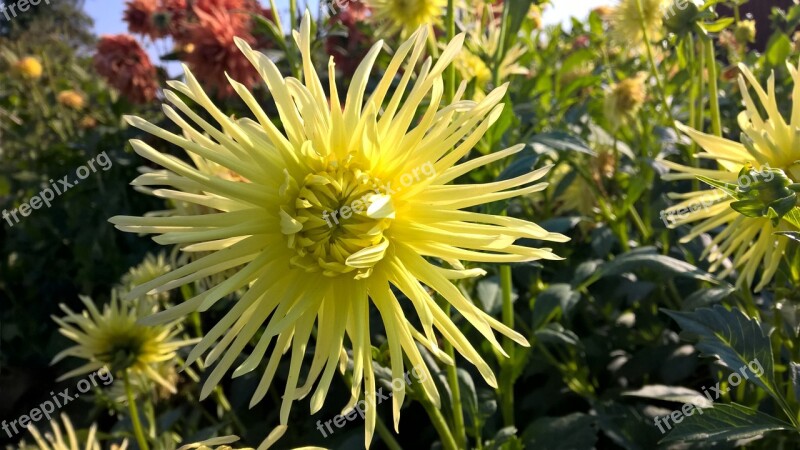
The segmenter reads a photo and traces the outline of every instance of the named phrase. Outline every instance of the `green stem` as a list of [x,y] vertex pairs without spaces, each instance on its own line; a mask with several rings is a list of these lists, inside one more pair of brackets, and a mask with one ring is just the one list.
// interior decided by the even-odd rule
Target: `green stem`
[[380,418],[376,421],[376,430],[379,435],[383,441],[390,450],[402,450],[402,448],[394,437],[391,432],[386,426]]
[[128,402],[129,411],[135,434],[140,450],[149,450],[149,447],[143,431],[135,401],[135,400],[127,369],[123,373],[124,384],[126,395]]
[[[501,364],[500,383],[499,387],[501,392],[501,410],[504,423],[505,426],[513,426],[514,422],[513,383],[514,385],[513,373],[514,351],[513,341],[504,336],[503,342],[505,350],[508,355],[508,359]],[[514,314],[512,300],[512,274],[510,265],[504,265],[500,267],[500,281],[502,293],[502,323],[511,329],[514,327]]]
[[[466,430],[464,418],[460,390],[460,385],[458,379],[457,366],[455,363],[455,351],[450,341],[446,340],[443,344],[444,350],[449,357],[453,360],[454,365],[446,365],[446,374],[452,397],[451,405],[453,413],[453,430],[454,438],[459,448],[467,448]],[[445,302],[444,310],[446,315],[450,318],[450,304]]]
[[660,94],[660,98],[665,114],[669,121],[671,127],[675,127],[675,121],[666,98],[667,95],[666,90],[659,74],[648,32],[644,19],[644,12],[641,0],[636,0],[640,18],[641,29],[643,34],[643,39],[645,43],[647,56],[651,71],[657,85]]
[[278,10],[275,3],[275,0],[270,0],[270,7],[272,11],[272,13],[275,19],[275,24],[281,36],[285,36],[285,34]]
[[722,131],[720,110],[719,101],[719,93],[717,79],[717,70],[714,43],[712,39],[709,38],[704,40],[705,56],[709,81],[709,95],[713,133],[717,136],[722,136]]
[[[702,67],[700,67],[699,74],[700,79],[691,84],[689,104],[690,110],[690,125],[698,130],[697,125],[698,117],[701,113],[702,109],[702,105],[697,105],[702,94]],[[697,68],[698,64],[698,55],[696,55],[696,45],[693,34],[689,34],[686,41],[688,65],[688,69],[690,77],[694,77],[698,72]],[[698,148],[697,144],[692,140],[690,147],[688,149],[688,154],[684,156],[695,167],[699,167],[699,159],[692,156],[697,153]],[[697,192],[700,188],[698,178],[693,178],[692,183],[692,190]]]
[[295,27],[295,22],[297,18],[297,0],[289,0],[290,16],[290,29],[294,30],[295,29],[300,29]]
[[505,40],[507,32],[509,11],[509,3],[507,0],[503,5],[501,20],[500,35],[497,48],[494,56],[493,73],[493,86],[498,87],[500,80],[500,66],[505,56]]
[[445,420],[440,410],[435,407],[428,398],[423,398],[420,402],[426,411],[442,441],[442,447],[446,450],[459,450]]
[[246,428],[238,417],[235,411],[234,411],[221,386],[218,386],[214,389],[215,397],[218,403],[222,408],[226,415],[230,417],[233,424],[239,433],[242,435],[246,433]]
[[[456,74],[455,73],[455,66],[452,62],[446,69],[444,82],[445,84],[445,99],[448,104],[452,103],[455,93]],[[451,42],[455,36],[455,13],[454,0],[448,0],[446,18],[445,24],[447,36],[447,42]]]

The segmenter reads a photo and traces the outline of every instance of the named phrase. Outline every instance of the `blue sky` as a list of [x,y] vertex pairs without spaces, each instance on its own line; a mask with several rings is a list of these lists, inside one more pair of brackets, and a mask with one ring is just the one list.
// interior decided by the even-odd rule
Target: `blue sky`
[[[126,27],[122,19],[122,15],[125,4],[125,0],[85,0],[85,11],[95,20],[95,34],[114,34],[126,32]],[[585,17],[590,10],[595,7],[615,2],[615,0],[553,0],[554,6],[548,8],[543,21],[548,24],[563,22],[572,16]],[[288,14],[288,0],[276,0],[277,7],[285,18]],[[297,0],[300,8],[307,2],[312,11],[316,11],[318,6],[318,0]],[[155,48],[149,48],[151,55],[155,58],[159,53]],[[267,5],[269,0],[261,0],[263,4]]]
[[[95,30],[97,34],[110,33],[119,33],[127,31],[122,20],[122,13],[124,9],[124,0],[86,0],[85,7],[88,14],[95,19]],[[554,23],[563,21],[574,15],[581,17],[586,15],[591,8],[613,2],[609,0],[554,0],[554,7],[549,9],[545,17],[545,23]],[[276,0],[279,9],[283,12],[288,11],[287,0]],[[317,7],[317,0],[309,0],[309,5],[314,11]],[[298,0],[301,7],[306,2]],[[267,0],[261,3],[268,4]]]

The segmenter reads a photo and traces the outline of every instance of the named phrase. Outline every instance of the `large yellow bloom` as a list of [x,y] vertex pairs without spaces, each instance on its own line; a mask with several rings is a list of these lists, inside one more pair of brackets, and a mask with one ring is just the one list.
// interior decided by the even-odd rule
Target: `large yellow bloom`
[[406,38],[417,29],[422,26],[431,28],[440,24],[443,13],[443,9],[446,5],[446,0],[365,0],[372,12],[371,19],[380,25],[379,34],[386,36],[399,32],[402,38]]
[[[757,168],[781,169],[793,180],[800,179],[800,110],[800,72],[797,67],[787,64],[794,81],[792,117],[789,123],[781,116],[776,100],[774,74],[770,78],[767,91],[763,89],[747,67],[740,65],[739,85],[747,109],[740,113],[738,120],[743,133],[741,143],[706,134],[679,124],[680,129],[705,150],[698,158],[716,160],[720,166],[718,170],[697,169],[670,162],[664,163],[679,173],[662,177],[668,180],[692,179],[699,175],[737,185],[740,170],[749,162]],[[678,214],[673,226],[698,222],[681,242],[687,242],[703,233],[724,227],[702,254],[712,263],[712,270],[718,270],[728,257],[733,257],[733,265],[722,270],[721,276],[726,276],[736,269],[740,271],[738,284],[750,288],[759,268],[764,269],[755,291],[761,290],[774,276],[788,243],[788,238],[773,235],[775,231],[792,231],[792,226],[782,220],[776,227],[768,218],[753,218],[744,216],[730,207],[733,199],[720,190],[694,192],[672,197],[684,200],[666,211],[667,215]],[[763,117],[758,105],[750,95],[748,84],[754,89],[761,107],[768,115]]]
[[[620,44],[637,46],[644,43],[644,35],[642,25],[647,31],[647,35],[650,41],[657,41],[664,36],[663,24],[665,11],[667,11],[670,0],[620,0],[619,4],[614,8],[611,17],[611,27],[613,36]],[[641,2],[641,13],[639,8]]]
[[[182,244],[187,251],[213,252],[131,291],[131,298],[152,290],[170,289],[237,266],[236,274],[207,291],[146,321],[152,324],[173,320],[194,311],[205,311],[230,292],[246,286],[248,290],[190,353],[189,364],[213,347],[205,362],[216,365],[202,389],[203,397],[210,393],[266,321],[267,325],[250,356],[233,371],[234,378],[256,369],[271,347],[271,356],[252,400],[253,405],[266,395],[283,353],[289,351],[291,360],[280,413],[281,430],[286,428],[292,403],[311,394],[311,413],[320,410],[337,367],[344,369],[348,357],[344,350],[345,334],[352,347],[352,397],[345,409],[353,408],[363,392],[367,402],[375,404],[376,381],[372,368],[369,315],[370,303],[380,312],[388,341],[393,377],[403,378],[405,355],[420,375],[420,388],[438,405],[439,395],[415,341],[449,364],[453,362],[438,348],[436,330],[496,387],[493,371],[433,299],[433,290],[447,300],[503,354],[493,329],[524,346],[527,339],[478,309],[450,280],[483,275],[484,270],[464,268],[459,261],[506,262],[559,258],[549,250],[513,244],[517,239],[527,238],[564,242],[567,238],[520,219],[471,212],[464,209],[542,190],[547,184],[537,183],[549,167],[510,180],[480,185],[447,184],[469,171],[523,150],[523,144],[459,164],[501,113],[506,86],[493,90],[480,103],[461,99],[461,91],[451,105],[442,106],[443,72],[459,53],[465,36],[459,34],[435,63],[429,58],[421,62],[428,31],[422,27],[398,48],[371,96],[364,95],[369,75],[384,42],[376,42],[356,71],[342,107],[336,85],[332,58],[327,94],[311,61],[310,18],[306,12],[296,39],[303,61],[303,81],[282,77],[274,63],[239,39],[237,45],[260,72],[275,101],[284,131],[277,128],[242,83],[230,81],[256,119],[233,119],[217,108],[188,70],[185,82],[171,82],[171,87],[206,109],[223,131],[204,120],[169,89],[164,96],[204,132],[199,131],[168,105],[163,110],[184,131],[181,137],[133,116],[129,123],[243,176],[247,182],[211,176],[136,139],[131,143],[137,153],[169,170],[140,176],[134,184],[172,187],[160,190],[162,196],[207,206],[223,212],[194,216],[146,217],[115,217],[109,220],[125,232],[154,233],[159,244]],[[314,323],[317,329],[315,353],[304,382],[299,376]],[[405,296],[420,318],[422,332],[411,326],[392,287]],[[377,408],[369,407],[366,418],[366,446],[372,440]],[[393,394],[395,428],[405,393],[404,388]]]
[[177,349],[197,341],[173,339],[180,333],[180,328],[174,323],[156,326],[146,326],[138,323],[139,319],[152,313],[152,309],[148,302],[140,301],[119,302],[114,293],[110,302],[104,306],[101,313],[90,298],[80,296],[87,310],[77,314],[63,304],[59,305],[66,314],[64,318],[52,317],[60,327],[60,333],[77,343],[54,356],[53,364],[68,356],[78,357],[87,360],[86,364],[61,376],[58,381],[83,374],[89,373],[106,367],[115,372],[127,370],[135,377],[150,379],[174,393],[176,387],[159,373],[158,369],[161,364],[175,359]]
[[[34,438],[35,445],[26,444],[24,441],[18,446],[20,450],[36,449],[43,450],[78,450],[82,448],[86,450],[101,450],[101,445],[96,437],[97,426],[94,423],[89,430],[88,434],[84,440],[79,439],[75,430],[69,418],[66,414],[61,414],[61,420],[63,421],[64,429],[63,432],[57,420],[51,421],[51,432],[45,432],[44,437],[34,425],[29,425],[28,429]],[[112,444],[109,448],[112,450],[127,450],[127,440],[124,440],[121,445]],[[66,432],[66,441],[64,435]]]

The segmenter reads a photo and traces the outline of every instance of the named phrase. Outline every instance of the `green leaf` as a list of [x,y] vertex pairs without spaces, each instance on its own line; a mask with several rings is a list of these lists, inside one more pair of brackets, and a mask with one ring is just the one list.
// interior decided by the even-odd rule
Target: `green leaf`
[[680,386],[652,385],[647,385],[637,390],[625,392],[621,395],[654,399],[680,403],[687,403],[696,405],[705,408],[711,407],[714,404],[699,392],[692,389]]
[[722,31],[732,24],[734,23],[735,19],[730,17],[725,17],[709,23],[701,23],[700,26],[708,32],[711,33],[718,33]]
[[696,178],[701,181],[713,187],[719,188],[735,198],[738,198],[739,195],[738,190],[738,185],[719,181],[703,176],[697,176]]
[[770,66],[777,67],[784,64],[791,54],[792,52],[792,43],[789,37],[783,33],[775,33],[770,39],[767,45],[765,56],[766,60]]
[[[619,256],[614,260],[603,265],[600,268],[591,279],[593,282],[600,278],[608,276],[619,275],[630,272],[634,272],[644,269],[649,269],[656,272],[670,274],[674,276],[686,277],[709,282],[717,283],[718,282],[713,276],[702,270],[686,262],[664,255],[654,253],[655,249],[648,247],[644,247]],[[587,285],[586,281],[583,285]]]
[[576,412],[562,417],[543,417],[536,420],[525,429],[522,438],[526,448],[535,449],[560,450],[593,449],[597,440],[597,432],[594,426],[595,418],[583,413]]
[[795,401],[800,403],[800,364],[791,361],[790,366],[790,373],[792,382],[794,387]]
[[595,152],[591,149],[587,143],[578,137],[562,131],[553,131],[555,132],[544,133],[533,136],[530,140],[530,143],[538,143],[558,151],[567,152],[578,152],[594,156]]
[[521,27],[524,20],[526,18],[533,2],[532,0],[508,0],[507,8],[509,8],[508,15],[509,21],[507,25],[506,43],[506,47],[510,47],[508,43],[516,41],[516,36]]
[[545,290],[538,295],[533,303],[532,314],[533,318],[531,326],[533,330],[537,330],[559,315],[559,312],[566,315],[570,310],[580,299],[580,294],[576,291],[568,284],[552,284]]
[[674,429],[660,442],[692,441],[699,440],[729,440],[750,438],[759,436],[767,432],[782,430],[794,430],[791,425],[759,411],[735,403],[733,404],[721,404],[711,408],[695,411],[692,415],[683,417],[681,422],[673,425]]
[[737,309],[730,310],[718,305],[713,308],[702,308],[693,312],[663,311],[677,322],[684,331],[697,336],[698,340],[696,346],[704,356],[716,356],[733,372],[752,362],[757,361],[763,369],[760,374],[751,371],[749,381],[755,383],[776,398],[780,396],[774,379],[773,356],[770,340],[757,321],[746,316]]

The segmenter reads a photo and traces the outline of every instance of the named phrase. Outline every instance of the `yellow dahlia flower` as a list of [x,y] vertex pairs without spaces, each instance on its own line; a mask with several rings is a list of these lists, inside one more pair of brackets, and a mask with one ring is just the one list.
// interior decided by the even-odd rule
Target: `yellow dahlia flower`
[[614,129],[616,129],[626,124],[638,114],[645,102],[647,93],[646,88],[645,81],[647,77],[645,73],[640,73],[636,77],[628,78],[610,86],[606,94],[604,101],[604,115]]
[[[51,432],[46,432],[43,436],[35,426],[31,424],[27,427],[35,441],[35,445],[28,445],[24,441],[20,443],[19,448],[21,450],[35,449],[44,450],[78,450],[82,448],[86,450],[101,450],[101,446],[96,436],[97,430],[96,424],[92,425],[84,441],[78,438],[76,431],[67,415],[62,413],[60,416],[64,426],[63,433],[57,420],[51,421]],[[127,440],[124,440],[121,445],[111,444],[111,450],[127,450]]]
[[392,35],[399,32],[402,38],[406,38],[421,26],[432,28],[441,24],[441,18],[444,13],[443,9],[447,4],[446,0],[366,0],[365,2],[372,12],[371,20],[380,25],[378,34],[384,36]]
[[[740,64],[739,86],[747,109],[739,114],[739,125],[742,130],[742,143],[706,134],[679,124],[680,129],[694,140],[706,152],[698,154],[698,158],[710,159],[718,162],[719,168],[715,170],[694,168],[666,161],[666,165],[679,173],[667,174],[663,178],[669,180],[691,179],[701,176],[734,184],[743,184],[749,181],[740,179],[739,172],[746,165],[751,164],[758,169],[781,169],[793,180],[800,179],[800,113],[800,72],[797,67],[787,63],[794,82],[792,115],[789,123],[782,117],[776,101],[774,73],[770,78],[767,91],[763,89],[747,67]],[[758,270],[762,269],[761,279],[754,290],[759,291],[769,283],[777,270],[788,243],[788,238],[773,235],[777,231],[797,231],[783,220],[776,226],[767,218],[746,217],[730,207],[734,200],[721,190],[716,189],[672,196],[683,201],[665,211],[673,228],[688,223],[696,224],[681,242],[687,242],[704,233],[723,227],[702,255],[712,263],[712,270],[719,270],[727,258],[732,257],[734,264],[721,271],[720,276],[725,277],[735,270],[740,272],[738,284],[750,288]],[[748,82],[757,95],[757,102],[751,97]],[[762,116],[760,108],[767,112],[766,117]]]
[[[164,253],[159,253],[158,256],[147,254],[142,262],[136,266],[131,268],[122,278],[121,283],[125,293],[136,286],[143,284],[171,271],[172,267],[168,263]],[[169,294],[167,291],[147,297],[155,301],[165,301],[169,299]]]
[[157,326],[146,326],[138,323],[139,318],[150,314],[153,310],[147,303],[134,301],[119,302],[113,293],[110,303],[104,306],[101,313],[89,297],[80,297],[87,309],[81,313],[75,313],[62,303],[60,307],[66,314],[64,318],[52,317],[60,327],[60,333],[78,344],[64,350],[55,356],[52,363],[56,363],[69,355],[87,360],[86,364],[61,376],[58,381],[94,371],[107,366],[114,374],[127,369],[132,376],[141,376],[149,379],[174,393],[176,388],[155,369],[159,364],[176,359],[176,349],[197,342],[192,340],[175,340],[181,329],[174,323]]
[[[495,15],[492,5],[487,4],[475,14],[471,13],[471,9],[467,8],[463,9],[463,17],[459,26],[467,33],[466,45],[468,51],[475,55],[483,56],[483,60],[490,61],[494,58],[499,48],[501,33],[500,18]],[[505,55],[499,66],[499,80],[506,80],[513,75],[527,75],[530,71],[518,63],[519,59],[523,56],[526,50],[525,46],[519,42],[509,46],[507,41]]]
[[[657,41],[664,36],[663,26],[664,12],[669,4],[670,0],[622,0],[614,9],[611,16],[611,27],[613,36],[619,43],[627,45],[637,45],[644,42],[644,38],[642,26],[642,20],[650,41]],[[641,14],[639,7],[641,1]]]
[[27,57],[21,58],[14,66],[15,71],[25,78],[31,79],[33,80],[38,79],[42,76],[43,68],[41,64],[37,58],[28,55]]
[[[171,289],[224,270],[239,268],[234,276],[183,303],[144,321],[150,324],[169,322],[194,311],[205,311],[234,290],[246,287],[246,292],[190,353],[188,364],[210,350],[205,362],[216,365],[200,393],[207,397],[265,323],[252,354],[232,372],[235,377],[254,371],[271,348],[265,372],[250,402],[255,404],[265,396],[284,352],[291,354],[276,437],[286,429],[292,403],[311,394],[311,413],[321,409],[336,369],[346,367],[345,341],[352,348],[352,396],[345,410],[353,408],[363,392],[367,404],[375,405],[376,381],[372,366],[369,313],[371,304],[379,310],[388,340],[393,377],[403,377],[405,356],[420,373],[420,387],[438,405],[440,397],[416,344],[420,343],[448,364],[453,362],[439,349],[438,339],[445,339],[480,371],[489,384],[497,386],[491,368],[433,299],[436,291],[504,355],[493,330],[527,346],[527,339],[477,308],[450,280],[484,275],[481,269],[465,269],[459,260],[482,262],[512,262],[559,258],[549,250],[515,245],[516,239],[527,238],[563,242],[568,239],[523,220],[468,211],[471,207],[543,190],[547,183],[532,184],[545,175],[549,167],[509,180],[481,185],[453,185],[449,183],[469,171],[523,150],[523,144],[459,164],[500,115],[507,85],[494,90],[479,102],[461,99],[462,90],[451,105],[442,105],[443,89],[442,73],[462,49],[463,33],[446,47],[437,62],[422,59],[428,30],[422,27],[397,49],[376,88],[368,97],[365,92],[371,69],[384,43],[376,42],[356,71],[342,107],[336,83],[333,59],[328,63],[329,79],[326,91],[311,62],[311,20],[307,12],[295,37],[303,60],[303,81],[282,76],[273,62],[239,39],[236,44],[259,71],[274,99],[283,130],[277,128],[247,88],[232,79],[231,84],[255,117],[233,119],[216,107],[188,69],[185,83],[173,81],[164,95],[188,120],[169,105],[163,110],[184,132],[178,136],[136,117],[128,117],[130,124],[241,175],[246,181],[209,175],[136,139],[131,144],[138,154],[168,169],[162,175],[143,174],[135,184],[169,186],[159,191],[165,197],[206,206],[218,211],[200,215],[157,217],[115,217],[109,220],[125,232],[157,234],[154,241],[212,253],[132,290],[130,298],[155,290]],[[305,381],[299,378],[314,323],[317,329],[315,352]],[[422,332],[408,321],[395,292],[402,293],[419,316]],[[371,442],[376,420],[376,407],[366,410],[366,446]],[[181,96],[206,109],[222,131],[190,109]],[[402,388],[393,394],[395,429],[406,391]]]

